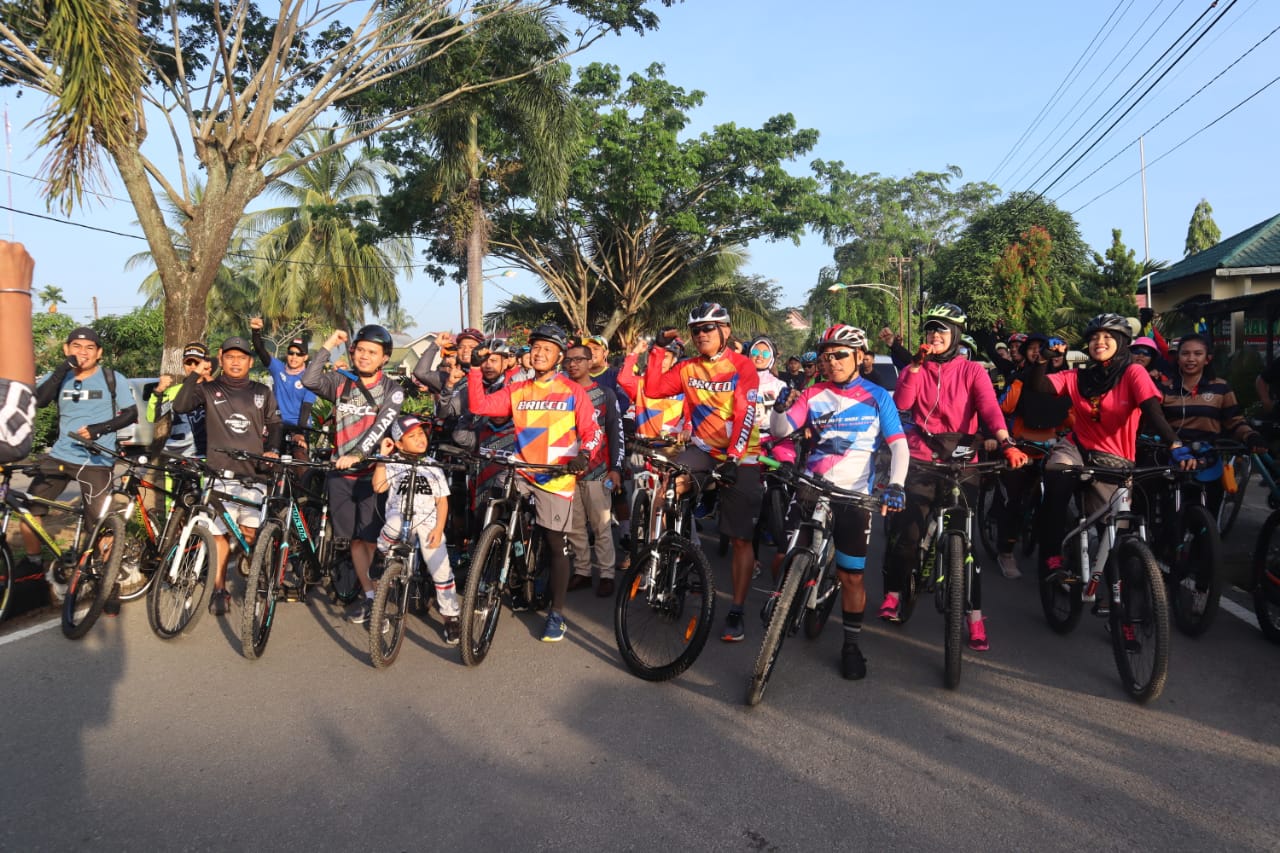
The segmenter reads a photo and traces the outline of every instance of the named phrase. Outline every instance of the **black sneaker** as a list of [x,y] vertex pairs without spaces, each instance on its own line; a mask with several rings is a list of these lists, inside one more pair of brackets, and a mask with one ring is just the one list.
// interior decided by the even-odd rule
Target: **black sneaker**
[[229,609],[229,604],[231,596],[228,590],[223,589],[214,591],[211,596],[209,606],[209,612],[216,616],[222,616],[226,615]]
[[857,643],[847,643],[842,646],[841,661],[841,671],[842,677],[848,680],[860,680],[866,676],[866,661]]
[[368,624],[371,618],[373,601],[366,597],[359,602],[354,611],[347,619],[352,624]]
[[445,617],[442,632],[443,639],[448,646],[457,646],[460,642],[460,619],[456,616]]
[[730,611],[727,615],[724,625],[724,629],[721,636],[722,642],[740,642],[745,639],[745,635],[743,625],[743,613]]

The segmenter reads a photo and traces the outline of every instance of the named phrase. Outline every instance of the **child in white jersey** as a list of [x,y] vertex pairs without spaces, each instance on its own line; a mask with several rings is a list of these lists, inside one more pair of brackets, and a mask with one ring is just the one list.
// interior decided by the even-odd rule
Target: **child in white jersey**
[[456,592],[455,581],[443,539],[447,521],[449,488],[446,475],[425,456],[429,442],[423,421],[415,415],[401,415],[392,425],[390,438],[382,439],[380,450],[383,457],[399,451],[406,461],[381,463],[376,466],[373,477],[374,492],[388,493],[384,523],[376,547],[385,554],[400,537],[413,470],[418,469],[410,524],[422,555],[423,564],[435,587],[437,607],[444,620],[442,635],[448,645],[457,645],[460,639],[460,603]]

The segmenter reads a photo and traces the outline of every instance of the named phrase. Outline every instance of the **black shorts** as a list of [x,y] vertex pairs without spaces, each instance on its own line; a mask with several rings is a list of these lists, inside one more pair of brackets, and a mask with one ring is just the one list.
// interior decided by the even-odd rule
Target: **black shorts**
[[[736,482],[730,488],[718,483],[719,496],[718,501],[719,532],[733,539],[749,540],[753,538],[756,521],[760,513],[763,499],[763,487],[759,464],[741,464],[738,469]],[[678,455],[675,461],[688,467],[701,484],[705,485],[714,469],[718,464],[709,454],[697,447],[688,447]]]
[[[85,506],[90,508],[90,518],[95,520],[101,516],[109,503],[114,468],[106,466],[90,466],[59,460],[49,455],[44,455],[37,460],[37,468],[32,477],[28,490],[31,495],[48,500],[55,500],[74,480],[79,483]],[[31,506],[32,515],[39,517],[46,515],[48,508],[34,502]]]
[[334,539],[356,540],[376,543],[383,524],[384,497],[373,491],[372,473],[352,478],[337,472],[330,472],[326,480],[326,491]]

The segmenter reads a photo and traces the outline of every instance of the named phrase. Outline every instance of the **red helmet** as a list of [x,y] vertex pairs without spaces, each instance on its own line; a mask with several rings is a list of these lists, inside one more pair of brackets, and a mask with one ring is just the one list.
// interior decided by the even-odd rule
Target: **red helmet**
[[1018,332],[1010,335],[1008,341],[1009,346],[1013,346],[1015,344],[1022,344],[1029,338],[1026,334]]

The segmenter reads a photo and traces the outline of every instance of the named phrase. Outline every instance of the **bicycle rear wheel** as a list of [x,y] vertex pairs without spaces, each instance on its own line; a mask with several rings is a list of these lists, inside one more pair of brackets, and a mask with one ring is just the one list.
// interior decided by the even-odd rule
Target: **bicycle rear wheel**
[[769,679],[776,664],[782,646],[787,634],[796,622],[796,608],[804,606],[799,592],[812,572],[813,558],[807,551],[801,551],[788,555],[783,567],[785,576],[779,597],[773,608],[762,645],[757,657],[752,675],[748,683],[745,702],[749,706],[756,706],[762,699]]
[[1055,633],[1064,634],[1071,632],[1080,620],[1083,604],[1083,593],[1079,563],[1078,543],[1073,539],[1063,557],[1065,571],[1061,571],[1054,578],[1042,562],[1039,568],[1039,595],[1046,622]]
[[962,536],[957,533],[945,533],[941,541],[945,573],[945,595],[946,605],[944,643],[944,685],[951,690],[958,686],[961,675],[966,597],[965,580],[965,550]]
[[63,603],[62,633],[70,639],[81,639],[96,622],[113,590],[117,587],[122,557],[125,549],[124,520],[118,515],[108,515],[99,521],[92,534],[73,571]]
[[0,540],[0,623],[5,618],[11,601],[14,579],[13,575],[15,565],[13,557],[6,543]]
[[1255,612],[1263,635],[1272,642],[1280,644],[1280,537],[1277,533],[1280,528],[1280,510],[1270,513],[1259,533],[1254,549],[1253,572],[1253,598]]
[[1234,457],[1233,462],[1236,489],[1234,493],[1224,494],[1218,510],[1217,520],[1217,526],[1220,536],[1226,536],[1233,526],[1238,516],[1252,472],[1253,465],[1252,456],[1247,453]]
[[501,578],[507,554],[507,539],[505,527],[500,523],[487,525],[478,538],[462,600],[460,619],[460,651],[463,662],[468,666],[478,666],[485,659],[492,643],[501,612],[502,583]]
[[1182,537],[1176,548],[1174,562],[1170,574],[1170,590],[1175,623],[1181,632],[1189,636],[1199,636],[1209,628],[1217,613],[1221,592],[1221,582],[1217,568],[1222,562],[1222,548],[1215,518],[1205,507],[1195,504],[1185,508],[1181,528]]
[[278,598],[278,586],[289,552],[284,528],[279,521],[271,520],[263,524],[258,533],[252,554],[243,607],[240,632],[243,655],[253,661],[262,655],[268,642]]
[[405,618],[408,600],[409,586],[405,564],[400,557],[389,557],[381,579],[378,583],[372,608],[369,629],[371,659],[375,668],[382,669],[391,666],[396,660],[406,632]]
[[1111,638],[1116,663],[1123,686],[1134,699],[1144,703],[1159,696],[1166,682],[1169,650],[1169,615],[1161,571],[1148,546],[1135,536],[1124,536],[1109,558],[1108,578],[1113,584],[1118,578],[1120,585],[1120,600],[1118,606],[1113,600],[1110,615]]
[[203,611],[201,606],[216,557],[216,544],[212,532],[197,523],[185,541],[179,541],[158,571],[148,596],[148,618],[154,633],[163,639],[172,639],[195,626]]
[[633,500],[631,509],[630,558],[631,565],[635,565],[641,562],[649,547],[649,534],[652,500],[650,493],[643,489],[637,488]]
[[700,654],[710,633],[714,612],[715,591],[709,564],[704,554],[686,538],[668,532],[638,564],[634,564],[622,575],[615,597],[614,618],[615,636],[620,655],[630,671],[639,678],[651,681],[669,680],[686,670]]

